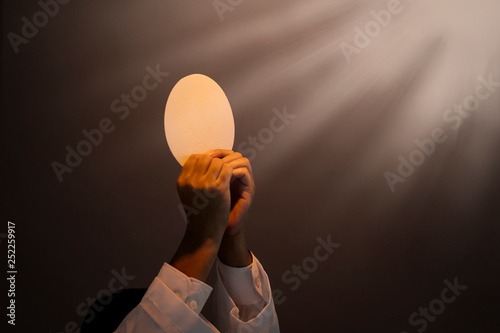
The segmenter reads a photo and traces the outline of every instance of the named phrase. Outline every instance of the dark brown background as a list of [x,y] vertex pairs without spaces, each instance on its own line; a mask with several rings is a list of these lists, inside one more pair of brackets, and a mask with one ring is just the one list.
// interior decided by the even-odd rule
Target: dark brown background
[[[444,279],[457,279],[469,287],[427,328],[426,332],[496,332],[499,325],[499,210],[500,92],[495,94],[456,131],[441,121],[442,112],[475,90],[475,76],[493,74],[499,82],[498,3],[491,1],[441,1],[445,9],[420,3],[412,10],[408,2],[403,13],[348,65],[339,49],[339,41],[352,42],[353,28],[370,20],[369,10],[385,7],[387,1],[244,1],[221,21],[210,1],[86,1],[72,0],[15,55],[7,38],[7,32],[20,33],[22,16],[30,17],[41,8],[33,1],[3,2],[3,88],[4,194],[3,225],[8,220],[16,222],[18,278],[17,285],[17,332],[62,332],[67,321],[83,321],[74,309],[107,285],[113,268],[137,276],[129,287],[147,287],[164,262],[170,259],[183,234],[184,223],[179,213],[175,182],[181,168],[170,154],[163,131],[163,109],[170,90],[179,79],[194,72],[209,75],[223,87],[233,107],[236,127],[235,146],[268,125],[273,108],[286,109],[298,117],[255,157],[253,164],[257,189],[249,233],[251,248],[267,270],[273,287],[283,290],[287,300],[277,307],[282,332],[417,332],[408,323],[408,316],[440,295]],[[428,137],[435,127],[444,127],[450,138],[392,194],[382,174],[387,170],[396,171],[399,154],[406,156],[415,148],[413,140]],[[94,128],[107,116],[117,128],[59,184],[50,164],[54,161],[64,162],[66,145],[73,147],[83,138],[81,130]],[[147,66],[157,66],[171,75],[122,121],[110,109],[111,102],[141,83]],[[317,237],[328,237],[342,246],[293,292],[281,274],[313,254]]]

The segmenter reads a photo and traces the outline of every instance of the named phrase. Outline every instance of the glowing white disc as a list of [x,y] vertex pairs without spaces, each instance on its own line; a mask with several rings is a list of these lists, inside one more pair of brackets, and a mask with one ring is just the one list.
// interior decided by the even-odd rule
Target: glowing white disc
[[183,165],[191,154],[201,154],[213,149],[232,149],[234,141],[234,135],[235,129],[233,116],[230,104],[222,88],[213,80],[207,76],[199,74],[194,74],[182,78],[173,88],[168,98],[165,109],[164,124],[166,138],[171,151],[178,162]]

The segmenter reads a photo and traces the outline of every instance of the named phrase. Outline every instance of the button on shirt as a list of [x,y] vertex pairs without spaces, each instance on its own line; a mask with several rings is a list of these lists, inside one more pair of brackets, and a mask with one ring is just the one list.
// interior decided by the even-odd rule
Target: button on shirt
[[165,263],[149,288],[141,302],[135,309],[130,312],[117,329],[116,333],[194,332],[198,333],[211,332],[253,332],[272,333],[279,332],[278,321],[273,302],[269,280],[262,266],[252,253],[252,264],[245,267],[230,267],[217,260],[217,281],[214,290],[214,325],[204,318],[200,313],[213,288],[198,280],[187,276],[170,265]]

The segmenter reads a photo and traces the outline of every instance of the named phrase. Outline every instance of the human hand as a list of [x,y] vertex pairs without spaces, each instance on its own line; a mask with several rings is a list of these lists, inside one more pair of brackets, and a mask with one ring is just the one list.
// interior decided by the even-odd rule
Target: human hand
[[206,154],[194,154],[186,161],[177,181],[177,188],[180,199],[184,207],[195,208],[195,213],[187,212],[188,220],[188,230],[197,234],[201,233],[201,236],[215,236],[225,231],[229,218],[231,200],[230,191],[230,181],[233,173],[232,167],[220,159],[212,157]]
[[231,201],[231,207],[228,224],[226,229],[225,236],[236,236],[242,233],[245,227],[247,213],[252,203],[255,192],[255,187],[251,165],[248,159],[242,156],[240,153],[229,150],[218,149],[209,152],[209,155],[215,158],[220,158],[223,163],[229,165],[232,169],[232,173],[230,189]]
[[174,267],[188,276],[205,282],[219,249],[228,222],[231,202],[230,189],[230,183],[232,175],[232,168],[220,159],[204,154],[202,155],[191,155],[184,165],[177,182],[178,194],[185,209],[192,209],[196,207],[196,212],[186,212],[188,222],[185,234],[177,250],[170,263]]

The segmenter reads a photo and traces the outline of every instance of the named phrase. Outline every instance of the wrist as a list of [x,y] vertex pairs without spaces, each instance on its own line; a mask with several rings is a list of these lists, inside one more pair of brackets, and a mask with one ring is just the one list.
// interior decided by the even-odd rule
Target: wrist
[[203,243],[208,240],[213,240],[219,243],[222,239],[224,235],[227,224],[223,220],[219,221],[212,221],[202,218],[198,218],[196,219],[192,219],[188,222],[183,240],[185,239],[190,240],[195,243]]
[[220,244],[220,240],[214,239],[209,237],[205,238],[190,235],[187,231],[178,249],[169,264],[188,276],[199,280],[205,282],[209,272],[217,255]]
[[249,250],[244,232],[233,235],[225,235],[222,239],[218,253],[218,258],[225,264],[229,266],[238,267],[246,267],[252,263],[252,256]]

